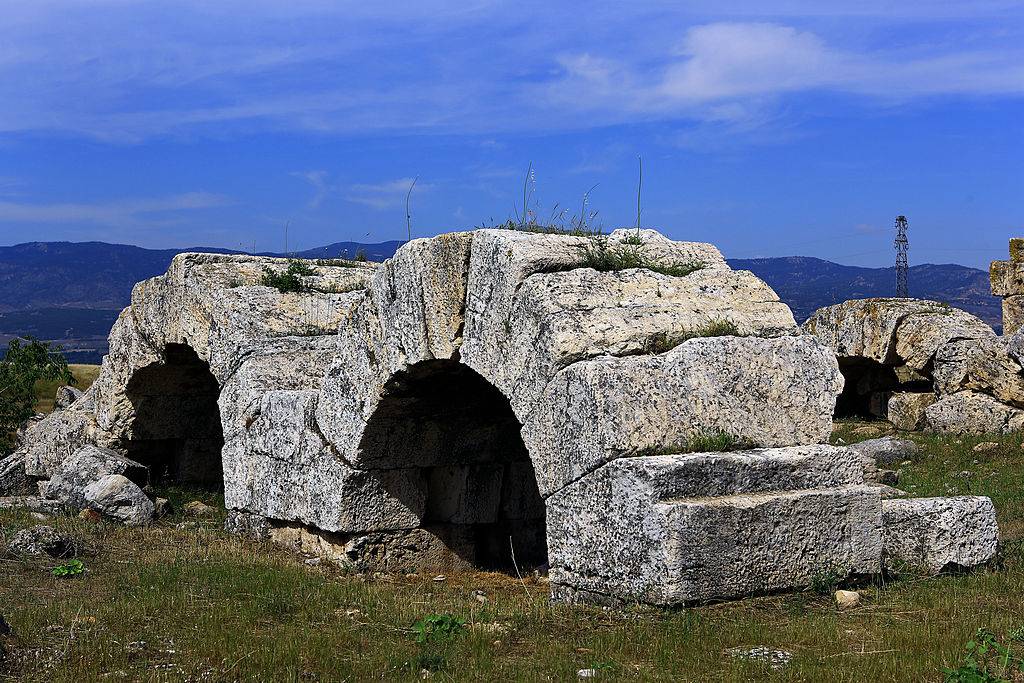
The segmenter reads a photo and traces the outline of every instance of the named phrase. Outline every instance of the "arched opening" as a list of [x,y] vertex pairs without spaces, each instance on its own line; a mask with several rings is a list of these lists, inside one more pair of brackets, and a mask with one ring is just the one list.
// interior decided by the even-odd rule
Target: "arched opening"
[[888,399],[895,392],[926,392],[932,390],[932,383],[928,377],[913,370],[906,366],[896,366],[884,365],[870,358],[858,357],[839,358],[839,368],[845,380],[843,391],[837,399],[835,413],[836,418],[855,417],[867,419],[888,419]]
[[473,567],[492,570],[535,568],[547,563],[545,508],[529,456],[520,434],[521,427],[504,395],[474,371],[455,360],[423,361],[392,378],[385,387],[383,397],[365,430],[360,446],[360,461],[376,470],[419,469],[425,497],[420,528],[444,545],[447,551]]
[[165,350],[165,362],[150,364],[136,371],[128,382],[126,394],[135,411],[127,447],[128,456],[150,468],[150,479],[155,483],[177,483],[216,489],[223,487],[222,452],[224,441],[218,405],[219,387],[206,362],[202,361],[190,346],[182,344],[168,344]]

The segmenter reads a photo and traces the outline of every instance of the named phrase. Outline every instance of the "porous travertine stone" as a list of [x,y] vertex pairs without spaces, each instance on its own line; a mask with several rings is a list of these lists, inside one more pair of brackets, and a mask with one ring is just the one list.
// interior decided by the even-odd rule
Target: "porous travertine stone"
[[1003,403],[1020,408],[1024,406],[1024,377],[1020,363],[1013,357],[1002,338],[959,340],[943,345],[936,353],[933,372],[935,389],[941,395],[967,390],[989,394]]
[[[844,384],[835,353],[799,328],[774,291],[749,272],[731,270],[713,245],[672,241],[653,231],[618,231],[606,238],[607,248],[636,250],[647,267],[605,272],[587,267],[587,250],[606,247],[588,238],[504,230],[482,230],[411,241],[380,266],[328,261],[310,262],[317,274],[302,279],[313,291],[286,293],[259,284],[264,270],[282,271],[287,260],[247,256],[180,254],[164,275],[139,284],[111,332],[110,349],[96,382],[80,398],[29,429],[23,453],[29,477],[53,477],[46,490],[63,491],[68,457],[85,445],[125,449],[146,463],[195,455],[222,438],[221,463],[229,529],[288,544],[363,570],[462,569],[515,552],[543,564],[544,513],[557,594],[666,603],[697,601],[802,585],[822,571],[873,572],[881,565],[880,487],[864,487],[864,467],[853,450],[811,445],[828,439],[835,399]],[[934,348],[982,329],[931,302],[903,304],[907,340],[926,339],[925,350],[902,353],[898,336],[882,350],[912,382],[929,381]],[[90,503],[132,524],[148,519],[139,489],[122,478],[125,470],[88,481]],[[788,448],[732,454],[653,456],[721,431],[750,445]],[[892,387],[878,386],[880,407]],[[713,323],[721,336],[703,336]]]
[[1004,297],[1024,294],[1024,262],[1013,260],[1008,261],[993,261],[990,265],[990,281],[991,291],[994,296]]
[[25,472],[24,455],[20,453],[13,453],[0,459],[0,496],[10,496],[19,494],[29,491],[31,487]]
[[935,352],[943,345],[956,339],[983,339],[995,337],[994,331],[981,320],[965,312],[939,302],[916,299],[875,298],[850,301],[819,309],[803,325],[804,330],[814,335],[840,358],[865,358],[890,366],[905,365],[918,372],[928,369]]
[[39,525],[23,529],[12,536],[7,547],[8,552],[18,555],[45,555],[57,558],[72,555],[76,552],[76,544],[73,539],[50,526]]
[[1024,426],[1024,411],[1008,406],[985,394],[969,391],[964,391],[942,397],[925,411],[927,424],[930,429],[939,432],[963,434],[978,433],[1006,433],[1018,431]]
[[992,560],[998,551],[998,530],[993,502],[987,497],[968,497],[903,499],[885,500],[882,504],[886,567],[899,570],[904,565],[934,573],[952,569],[961,569],[979,566]]
[[146,467],[112,450],[86,444],[69,458],[62,462],[46,487],[46,497],[60,501],[69,507],[76,510],[86,507],[85,489],[91,484],[109,475],[121,475],[138,484],[145,485],[148,481],[148,471]]
[[863,485],[858,457],[847,449],[820,446],[720,454],[653,456],[614,460],[548,498],[550,576],[554,596],[565,600],[634,601],[665,605],[704,601],[807,585],[816,574],[837,569],[845,573],[873,573],[879,570],[882,546],[881,503],[878,490]]
[[531,454],[542,496],[550,493],[616,457],[669,448],[683,449],[691,438],[705,433],[726,432],[741,442],[757,446],[780,446],[822,442],[828,439],[835,397],[843,385],[835,358],[812,338],[805,336],[768,339],[753,337],[717,337],[692,339],[661,355],[618,358],[605,357],[573,364],[558,374],[547,388],[523,428],[523,438]]
[[926,425],[925,410],[937,400],[934,392],[895,392],[890,395],[887,405],[887,413],[886,417],[896,429],[904,431],[916,431],[921,429]]
[[60,386],[56,391],[54,402],[54,410],[62,410],[67,408],[81,397],[84,392],[71,386]]
[[153,518],[155,510],[154,504],[134,482],[119,474],[111,474],[103,477],[91,483],[83,489],[82,494],[86,508],[97,511],[104,516],[130,526],[139,526],[147,523]]
[[1024,323],[1024,294],[1007,296],[1002,299],[1001,309],[1002,313],[1003,335],[1010,335],[1019,331]]
[[888,436],[864,441],[850,445],[849,448],[878,466],[889,467],[896,465],[903,461],[914,457],[918,451],[918,445],[909,440]]

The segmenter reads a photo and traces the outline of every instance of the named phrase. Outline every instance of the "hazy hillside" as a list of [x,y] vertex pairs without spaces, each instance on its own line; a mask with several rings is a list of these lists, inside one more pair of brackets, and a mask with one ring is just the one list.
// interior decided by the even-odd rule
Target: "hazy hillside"
[[[31,335],[61,343],[74,362],[97,362],[106,351],[106,336],[119,311],[129,303],[131,288],[136,282],[164,273],[174,255],[186,251],[210,251],[235,254],[229,250],[201,248],[153,250],[131,246],[100,243],[38,242],[0,248],[0,346],[11,336]],[[750,270],[769,283],[791,307],[800,323],[819,307],[853,298],[893,295],[894,270],[846,266],[811,257],[730,259],[733,268]],[[996,327],[1000,325],[1000,301],[990,295],[987,272],[959,265],[929,265],[912,266],[909,277],[911,295],[943,301],[972,312]],[[394,241],[377,244],[340,242],[296,253],[303,258],[353,257],[362,250],[370,260],[380,261],[390,257],[403,242]]]
[[[895,288],[894,268],[867,268],[843,265],[816,258],[795,256],[791,257],[749,259],[729,259],[732,268],[750,270],[767,282],[792,309],[800,323],[818,308],[854,298],[893,296]],[[955,264],[936,265],[926,264],[911,267],[908,274],[909,294],[914,297],[938,300],[968,311],[994,326],[1001,326],[1001,300],[990,294],[988,272]]]

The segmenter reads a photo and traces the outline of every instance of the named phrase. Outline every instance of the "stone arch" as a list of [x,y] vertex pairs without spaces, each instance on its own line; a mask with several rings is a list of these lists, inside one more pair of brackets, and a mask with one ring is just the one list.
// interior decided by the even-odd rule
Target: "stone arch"
[[188,344],[170,343],[165,346],[161,361],[148,364],[134,371],[126,385],[125,394],[133,409],[125,445],[129,457],[149,467],[152,480],[156,482],[189,484],[218,489],[223,487],[222,453],[224,438],[218,403],[220,387],[208,364]]
[[[422,505],[421,528],[443,544],[445,550],[466,564],[481,569],[511,569],[513,559],[520,568],[541,566],[547,562],[545,511],[530,456],[520,434],[521,427],[506,396],[474,370],[455,359],[424,360],[396,373],[386,382],[378,404],[366,424],[359,443],[360,464],[373,471],[413,470],[423,486],[415,495],[424,495],[424,501],[406,501],[410,509]],[[427,553],[437,555],[435,547]]]

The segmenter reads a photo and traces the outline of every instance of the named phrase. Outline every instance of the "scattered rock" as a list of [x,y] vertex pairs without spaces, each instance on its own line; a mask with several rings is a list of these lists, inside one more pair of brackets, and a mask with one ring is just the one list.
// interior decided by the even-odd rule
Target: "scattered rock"
[[840,610],[852,609],[860,605],[861,598],[860,593],[856,591],[842,590],[837,590],[834,595],[837,606]]
[[972,450],[977,453],[981,453],[988,452],[996,450],[1000,447],[1000,444],[996,442],[992,442],[981,442],[974,446]]
[[484,604],[488,602],[488,599],[485,593],[481,590],[474,590],[471,595],[478,603]]
[[50,526],[40,525],[21,530],[15,534],[8,545],[8,549],[11,553],[23,555],[45,555],[53,557],[65,557],[74,554],[77,550],[76,545],[70,537],[56,530]]
[[212,517],[217,514],[217,509],[214,507],[197,500],[193,500],[186,504],[183,509],[186,516],[192,517],[205,518]]
[[855,428],[852,432],[852,434],[860,436],[873,436],[877,435],[880,431],[878,427],[867,425]]
[[447,576],[443,575],[438,575],[433,578],[434,583],[435,582],[442,582],[446,581]]
[[109,449],[88,445],[79,449],[62,463],[46,487],[46,497],[63,502],[73,509],[80,509],[88,507],[84,492],[89,485],[109,475],[120,475],[133,482],[139,487],[146,485],[148,478],[148,468]]
[[855,451],[860,455],[869,459],[879,466],[889,466],[912,457],[918,452],[918,446],[912,441],[891,436],[886,436],[881,438],[864,441],[850,445],[849,448]]
[[69,386],[62,386],[57,389],[54,401],[54,410],[63,410],[67,408],[80,398],[82,397],[84,392],[73,387]]
[[168,499],[160,497],[156,497],[154,500],[154,512],[156,519],[172,515],[174,510],[172,505]]
[[101,514],[95,510],[89,508],[85,508],[79,512],[78,517],[84,520],[95,524],[103,522],[103,518]]
[[793,657],[792,653],[784,650],[765,647],[756,647],[751,649],[733,648],[726,651],[729,655],[737,658],[753,660],[766,663],[769,667],[776,670],[781,669],[788,665]]
[[119,474],[113,474],[104,477],[88,485],[83,491],[83,496],[88,507],[99,512],[104,516],[131,526],[137,526],[145,524],[152,520],[154,513],[154,504],[134,482]]
[[585,669],[581,669],[577,671],[577,678],[596,678],[598,675],[598,670],[591,668],[587,668]]

